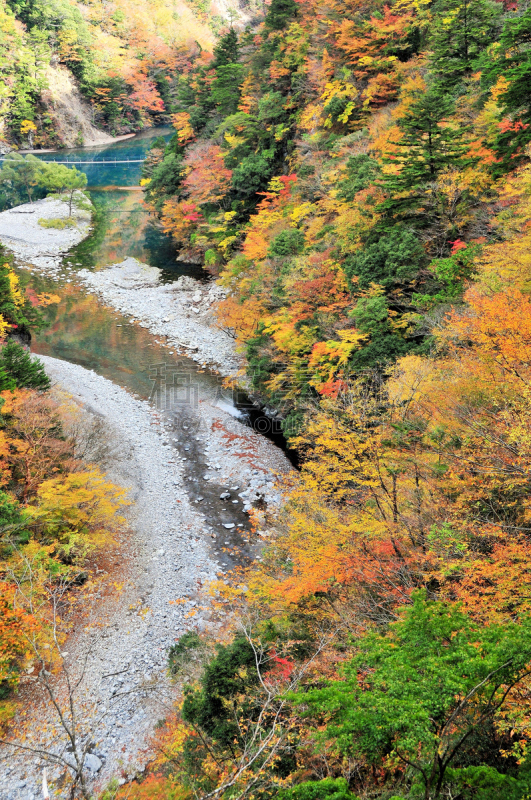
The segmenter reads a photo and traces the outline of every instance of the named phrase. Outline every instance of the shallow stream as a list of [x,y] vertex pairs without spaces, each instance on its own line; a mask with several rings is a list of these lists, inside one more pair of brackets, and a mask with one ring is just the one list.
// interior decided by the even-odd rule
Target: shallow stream
[[[163,270],[163,280],[172,281],[185,274],[202,281],[210,278],[201,267],[176,261],[176,252],[170,238],[162,232],[143,204],[143,194],[138,186],[141,165],[134,162],[143,156],[154,137],[162,135],[169,136],[169,129],[158,129],[112,145],[43,154],[43,158],[67,162],[94,161],[90,165],[76,163],[77,168],[87,173],[91,197],[97,209],[91,234],[64,257],[62,277],[55,279],[32,273],[29,286],[38,293],[46,291],[61,296],[61,302],[44,308],[45,325],[33,336],[32,349],[36,354],[44,354],[79,364],[100,374],[143,398],[151,398],[172,423],[178,451],[186,458],[187,490],[193,500],[200,498],[210,525],[223,524],[224,503],[218,497],[227,487],[202,479],[206,468],[202,448],[193,423],[193,403],[208,399],[218,404],[243,422],[260,416],[246,396],[223,388],[221,378],[213,372],[198,365],[191,359],[172,353],[157,337],[112,309],[103,305],[76,282],[75,274],[80,268],[99,269],[120,262],[130,256]],[[159,377],[164,371],[178,373],[191,388],[189,395],[193,402],[172,407]],[[243,535],[249,527],[247,515],[233,508],[239,528],[226,534],[235,558],[225,555],[222,559],[228,567],[248,551]],[[282,445],[282,436],[269,423],[268,437]],[[116,155],[116,160],[130,163],[109,163]]]

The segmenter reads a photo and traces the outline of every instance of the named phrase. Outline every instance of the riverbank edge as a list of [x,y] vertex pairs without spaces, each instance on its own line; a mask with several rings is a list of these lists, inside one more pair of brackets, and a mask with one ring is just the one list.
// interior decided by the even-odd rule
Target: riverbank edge
[[[141,400],[113,382],[82,366],[47,356],[39,356],[53,382],[52,391],[60,402],[77,404],[83,414],[102,420],[113,451],[109,465],[103,465],[109,478],[128,489],[132,504],[126,514],[130,530],[117,545],[121,588],[96,603],[93,614],[78,624],[65,645],[71,661],[82,663],[90,646],[90,658],[80,700],[88,715],[92,706],[111,705],[116,692],[124,691],[125,700],[97,724],[97,746],[91,749],[88,777],[96,793],[113,777],[128,779],[143,771],[151,757],[150,738],[161,715],[161,708],[176,698],[167,674],[167,650],[186,630],[204,630],[209,611],[199,606],[198,587],[216,579],[221,568],[212,552],[202,510],[192,504],[185,490],[182,464],[175,458],[159,413],[148,400]],[[28,760],[26,752],[17,753],[0,753],[0,775],[0,796],[6,800],[27,800],[31,790],[36,798],[46,759]],[[23,704],[26,695],[34,714],[25,707],[23,717],[28,724],[23,742],[30,747],[34,735],[39,748],[53,752],[67,745],[50,705],[36,705],[30,684],[20,692]],[[59,791],[58,797],[67,797],[60,789],[65,770],[51,767],[48,772],[51,791]],[[155,699],[142,688],[146,684],[158,686]],[[104,566],[109,553],[101,553],[96,560]],[[91,629],[103,631],[91,641]],[[106,577],[108,584],[117,578],[110,572]],[[106,681],[102,677],[110,674],[120,676]]]
[[[54,383],[54,392],[104,423],[107,437],[119,442],[118,455],[106,471],[110,479],[129,488],[133,504],[127,514],[131,531],[119,547],[120,567],[128,573],[119,579],[125,588],[97,607],[96,617],[90,624],[106,633],[89,646],[95,665],[90,668],[86,694],[88,704],[110,703],[114,693],[137,687],[97,731],[98,746],[91,750],[97,769],[91,776],[93,789],[100,790],[113,776],[125,781],[142,772],[151,757],[150,738],[161,715],[161,699],[167,709],[175,696],[166,674],[166,651],[186,630],[211,628],[210,613],[200,589],[223,573],[225,541],[235,524],[222,524],[214,532],[207,510],[189,495],[185,480],[189,469],[176,450],[168,422],[152,403],[141,399],[106,378],[79,365],[47,356],[39,356]],[[275,482],[291,469],[281,451],[265,438],[244,427],[224,409],[203,400],[197,410],[201,424],[197,434],[211,463],[210,480],[240,484],[240,505],[265,502],[270,507],[278,506],[281,496]],[[6,800],[28,800],[29,786],[36,795],[45,761],[29,764],[24,754],[8,758],[4,779],[0,779],[0,796]],[[57,734],[46,708],[36,708],[28,718],[30,738],[35,732],[31,719],[38,720],[39,747],[50,741],[54,747]],[[85,623],[69,639],[67,651],[81,662],[88,644]],[[158,685],[162,697],[152,702],[141,687],[146,682]],[[61,769],[48,772],[53,789],[62,781]],[[121,676],[107,683],[101,695],[102,674]],[[131,609],[136,609],[132,626]]]
[[[147,329],[156,337],[161,337],[160,344],[168,348],[170,354],[176,352],[217,373],[230,382],[236,393],[241,392],[254,405],[249,415],[264,415],[268,421],[269,429],[275,432],[271,438],[285,449],[287,445],[281,432],[281,417],[264,403],[262,398],[254,391],[246,360],[239,348],[234,337],[217,323],[216,312],[219,303],[227,297],[228,291],[215,279],[205,282],[184,275],[172,283],[162,283],[162,271],[131,257],[97,271],[81,270],[75,275],[91,293],[95,294],[102,303],[120,314],[131,317],[129,321]],[[289,456],[295,464],[294,453],[290,451]]]
[[[80,148],[63,146],[65,147],[43,148],[18,148],[14,145],[8,142],[0,142],[0,154],[5,155],[12,153],[18,153],[22,155],[27,155],[31,154],[37,156],[41,154],[60,153],[69,150],[77,150]],[[95,143],[87,143],[82,146],[91,149],[108,147],[118,142],[133,138],[143,131],[129,133],[114,137],[105,131],[98,129],[101,133],[109,136],[108,140]]]
[[[59,275],[62,259],[65,253],[85,239],[92,230],[92,213],[88,210],[76,208],[71,216],[68,202],[49,196],[40,200],[14,207],[0,213],[0,243],[19,261],[18,265],[53,277]],[[43,219],[51,222],[71,219],[74,225],[61,228],[44,227],[38,223]],[[88,202],[89,198],[84,193],[80,193]]]
[[[100,148],[105,148],[118,142],[130,139],[138,135],[141,131],[125,134],[115,137],[109,134],[109,140],[107,141],[95,144],[85,144],[84,147],[92,149]],[[16,150],[14,149],[7,152],[17,152],[23,155],[30,154],[36,155],[54,153],[72,149],[76,150],[81,148],[72,147],[74,148],[66,147],[57,148],[35,149],[22,149]],[[106,131],[101,131],[102,134],[106,134]]]
[[197,363],[214,369],[219,375],[235,380],[242,377],[245,365],[235,346],[235,340],[216,324],[216,305],[226,297],[226,290],[214,281],[203,282],[187,276],[182,276],[172,283],[161,283],[162,270],[148,265],[130,256],[123,261],[93,272],[86,269],[77,272],[76,276],[86,289],[97,296],[103,304],[126,316],[158,337],[163,337],[162,344],[190,358]]
[[[228,293],[215,279],[205,283],[190,277],[182,277],[173,284],[161,284],[161,270],[130,258],[119,264],[110,265],[96,272],[81,270],[69,274],[68,281],[79,279],[85,289],[94,294],[106,305],[134,319],[136,323],[150,331],[153,335],[163,337],[161,344],[190,358],[197,363],[208,367],[233,383],[235,389],[241,390],[250,397],[257,411],[262,411],[275,422],[275,429],[280,430],[280,418],[263,403],[253,390],[243,355],[238,352],[235,339],[215,322],[215,307]],[[68,216],[68,204],[46,198],[31,204],[25,204],[0,213],[0,242],[18,258],[21,266],[54,278],[60,278],[63,257],[91,233],[90,220],[84,219],[78,229],[53,230],[53,248],[43,234],[50,232],[31,224],[31,215],[40,208],[46,211],[50,218],[60,219]],[[136,287],[133,281],[128,290],[117,297],[114,279],[126,263],[134,264],[140,280]],[[2,230],[4,220],[10,227],[16,214],[21,216],[17,218],[19,241],[14,241]],[[163,299],[170,299],[173,291],[173,306],[163,311],[159,302]],[[33,241],[24,241],[27,236],[33,232]],[[150,289],[149,304],[145,294]]]

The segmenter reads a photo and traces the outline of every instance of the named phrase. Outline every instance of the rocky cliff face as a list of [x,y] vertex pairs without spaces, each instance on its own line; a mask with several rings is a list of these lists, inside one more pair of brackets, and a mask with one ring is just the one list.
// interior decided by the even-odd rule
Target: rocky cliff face
[[46,75],[47,87],[42,94],[42,102],[54,122],[54,127],[62,145],[68,147],[102,144],[113,141],[113,137],[97,128],[92,121],[92,112],[89,104],[83,99],[72,75],[65,66],[49,64],[47,68]]

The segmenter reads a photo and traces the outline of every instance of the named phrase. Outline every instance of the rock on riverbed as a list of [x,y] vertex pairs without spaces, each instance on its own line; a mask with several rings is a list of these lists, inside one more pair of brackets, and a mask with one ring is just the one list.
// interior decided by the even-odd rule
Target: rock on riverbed
[[39,224],[39,219],[54,220],[68,219],[69,207],[66,202],[49,197],[32,203],[24,204],[0,213],[0,242],[16,256],[22,264],[30,264],[45,274],[56,275],[60,269],[62,255],[85,238],[90,230],[91,214],[87,211],[73,210],[73,227],[58,228],[46,228]]
[[197,362],[214,365],[225,377],[235,375],[241,365],[241,360],[236,352],[234,339],[216,325],[214,311],[216,303],[225,296],[225,290],[214,282],[205,284],[185,276],[170,284],[160,283],[161,270],[144,264],[131,257],[121,263],[95,272],[80,270],[77,274],[90,291],[94,291],[103,302],[131,318],[157,335],[166,337],[168,346],[185,352]]

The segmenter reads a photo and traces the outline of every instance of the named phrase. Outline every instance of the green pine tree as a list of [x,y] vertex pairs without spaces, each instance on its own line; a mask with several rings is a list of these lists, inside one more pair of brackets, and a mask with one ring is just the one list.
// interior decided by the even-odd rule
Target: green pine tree
[[507,124],[498,136],[495,145],[499,158],[494,170],[498,173],[515,168],[525,157],[525,147],[531,140],[531,10],[529,7],[520,17],[508,20],[505,24],[499,43],[491,49],[485,58],[483,73],[485,85],[494,85],[500,76],[505,78],[508,83],[506,91],[500,95],[499,101],[502,107],[503,114],[507,117]]
[[297,15],[298,9],[297,3],[293,0],[272,0],[271,4],[265,19],[266,28],[276,31],[284,29],[293,18]]
[[427,185],[434,182],[441,171],[449,167],[463,167],[465,147],[462,142],[463,127],[459,128],[452,124],[449,118],[453,110],[453,103],[451,98],[444,96],[438,87],[432,86],[412,104],[405,116],[397,123],[404,134],[399,142],[400,152],[387,163],[399,164],[400,170],[397,174],[386,176],[382,181],[390,196],[389,200],[382,204],[382,208],[395,210],[400,207],[410,207],[416,205],[422,196]]
[[238,35],[235,30],[231,27],[229,31],[220,39],[214,50],[214,59],[210,67],[216,69],[221,66],[225,66],[238,61],[239,50]]
[[0,392],[7,391],[12,391],[17,388],[15,380],[9,375],[4,368],[0,367]]
[[432,68],[442,86],[448,89],[459,83],[463,77],[471,74],[474,62],[485,48],[494,41],[499,30],[503,10],[501,4],[492,0],[440,0],[435,4],[431,30],[430,45],[433,52]]
[[234,114],[237,110],[241,92],[240,87],[243,81],[245,73],[245,66],[235,63],[230,63],[216,68],[216,79],[213,81],[211,89],[211,98],[218,110],[220,114],[224,117]]
[[[23,347],[12,340],[8,340],[0,352],[0,386],[2,390],[14,388],[13,383],[19,388],[30,388],[44,391],[50,388],[50,379],[46,374],[42,362],[32,357]],[[2,386],[2,382],[7,385]]]
[[[322,740],[337,752],[379,766],[388,759],[401,767],[396,773],[401,797],[435,800],[450,797],[483,800],[517,800],[529,796],[529,768],[521,773],[521,781],[484,762],[500,752],[493,721],[509,704],[508,696],[511,688],[519,685],[529,673],[531,654],[531,620],[526,618],[514,623],[481,627],[463,613],[458,605],[427,600],[425,590],[413,594],[413,605],[403,609],[397,621],[391,624],[386,632],[374,631],[357,641],[357,655],[345,666],[342,680],[331,681],[325,688],[298,692],[298,700],[319,720],[328,719]],[[477,748],[482,735],[489,738],[488,755]],[[393,787],[389,785],[385,794],[389,798]]]
[[40,197],[44,196],[44,175],[47,168],[42,161],[30,154],[23,156],[18,153],[9,153],[5,158],[0,174],[0,184],[9,196],[9,191],[14,199],[14,204],[21,200],[25,202],[29,200],[31,204],[35,196]]
[[55,192],[60,199],[65,199],[61,196],[64,194],[69,207],[69,216],[71,216],[73,207],[79,205],[76,201],[76,196],[78,192],[82,192],[85,188],[87,184],[87,176],[82,172],[78,171],[75,167],[69,168],[62,164],[48,163],[42,179],[42,183],[46,190],[51,192]]
[[289,788],[280,790],[277,796],[276,800],[359,800],[357,796],[350,792],[347,782],[345,778],[326,778],[318,781],[306,781]]

